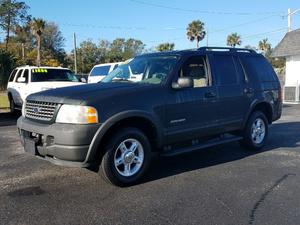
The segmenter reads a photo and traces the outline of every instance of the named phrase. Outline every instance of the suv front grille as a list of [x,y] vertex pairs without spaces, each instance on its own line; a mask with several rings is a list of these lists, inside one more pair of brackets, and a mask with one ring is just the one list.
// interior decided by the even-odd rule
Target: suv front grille
[[37,101],[26,101],[25,110],[25,117],[32,119],[46,121],[50,122],[53,118],[55,113],[58,106],[58,104],[56,103],[45,102]]

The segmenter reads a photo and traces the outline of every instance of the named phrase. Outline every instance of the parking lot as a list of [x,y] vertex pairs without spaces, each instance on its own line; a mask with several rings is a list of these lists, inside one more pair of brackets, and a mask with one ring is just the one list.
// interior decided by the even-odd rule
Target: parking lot
[[251,152],[241,149],[237,142],[199,151],[200,152],[168,158],[156,158],[150,171],[141,184],[127,188],[118,188],[107,184],[96,174],[85,169],[60,167],[23,153],[16,131],[16,117],[5,113],[0,113],[0,224],[73,224],[221,224],[299,224],[300,218],[300,105],[285,105],[282,118],[271,126],[269,138],[267,146],[261,152]]

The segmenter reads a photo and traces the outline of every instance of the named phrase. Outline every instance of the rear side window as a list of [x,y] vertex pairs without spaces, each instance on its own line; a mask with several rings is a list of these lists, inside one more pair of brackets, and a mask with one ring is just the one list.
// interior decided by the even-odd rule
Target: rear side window
[[262,57],[248,56],[246,56],[241,58],[242,63],[244,67],[249,78],[250,80],[252,75],[256,76],[260,81],[265,82],[270,82],[277,81],[275,72],[274,71],[272,67],[266,59]]
[[91,72],[90,75],[91,76],[104,76],[108,75],[110,69],[110,65],[106,66],[102,66],[94,67]]
[[229,85],[238,84],[237,73],[235,66],[234,60],[232,56],[224,55],[217,55],[217,53],[214,57],[215,72],[217,79],[218,84],[221,85]]
[[17,72],[17,70],[14,70],[11,74],[9,78],[9,82],[13,82],[14,79]]

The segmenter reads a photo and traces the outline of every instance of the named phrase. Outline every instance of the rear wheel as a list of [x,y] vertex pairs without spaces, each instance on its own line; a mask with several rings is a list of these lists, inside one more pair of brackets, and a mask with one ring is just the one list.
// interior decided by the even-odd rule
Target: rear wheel
[[105,148],[106,151],[102,159],[101,165],[99,171],[102,176],[108,182],[118,186],[126,186],[131,185],[137,182],[144,174],[149,166],[151,159],[151,147],[147,137],[139,130],[135,128],[124,128],[116,133],[108,143]]
[[268,136],[268,122],[265,116],[262,112],[258,111],[254,111],[251,115],[247,123],[243,132],[243,140],[240,141],[241,145],[246,148],[250,150],[259,150],[264,146]]

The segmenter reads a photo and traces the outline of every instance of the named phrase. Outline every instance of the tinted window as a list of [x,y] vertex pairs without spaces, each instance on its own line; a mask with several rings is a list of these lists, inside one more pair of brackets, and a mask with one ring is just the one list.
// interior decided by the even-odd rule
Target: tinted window
[[125,63],[120,64],[116,69],[109,73],[109,75],[104,78],[101,82],[107,83],[110,82],[126,82],[139,83],[156,84],[160,84],[165,81],[167,77],[177,61],[177,56],[144,56],[142,57],[137,57],[130,61]]
[[260,81],[276,81],[276,75],[272,67],[265,58],[261,57],[249,56],[245,57],[244,56],[241,60],[244,67],[248,76],[249,76],[249,79],[251,79],[251,75],[255,75]]
[[29,71],[27,68],[24,72],[23,76],[25,79],[25,83],[28,83]]
[[105,76],[109,73],[110,67],[110,65],[106,66],[98,66],[93,68],[90,74],[90,76]]
[[33,82],[38,82],[57,81],[76,82],[78,82],[79,81],[75,75],[69,70],[63,69],[51,69],[35,68],[37,69],[32,69],[31,72],[32,75],[31,80]]
[[20,69],[17,74],[16,76],[16,82],[18,82],[17,80],[20,76],[21,77],[23,71],[24,70]]
[[9,78],[9,82],[12,82],[14,80],[17,70],[14,70],[11,74]]
[[195,88],[199,87],[203,87],[207,86],[208,82],[207,70],[206,69],[205,59],[206,58],[197,56],[198,57],[192,57],[187,60],[183,66],[180,71],[179,77],[189,77],[193,79],[194,85]]
[[237,84],[238,82],[237,78],[237,74],[233,58],[232,56],[224,55],[215,55],[214,58],[215,71],[219,86],[220,85],[226,85]]

